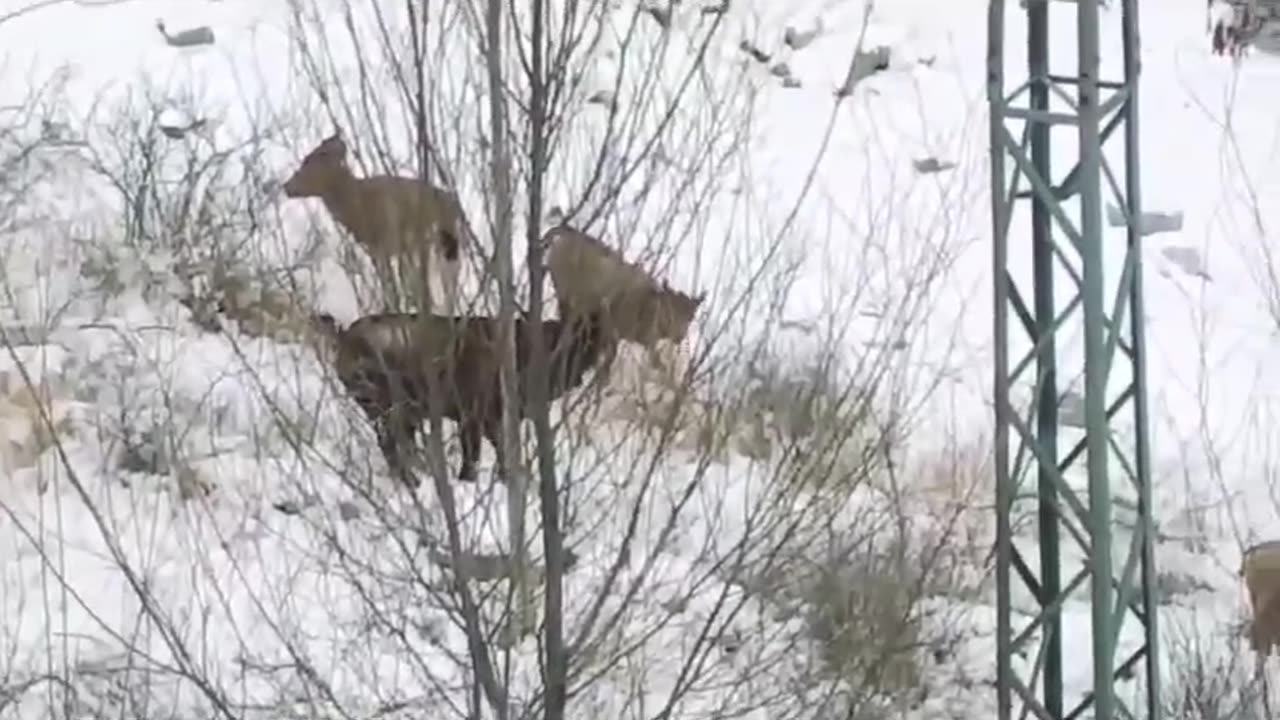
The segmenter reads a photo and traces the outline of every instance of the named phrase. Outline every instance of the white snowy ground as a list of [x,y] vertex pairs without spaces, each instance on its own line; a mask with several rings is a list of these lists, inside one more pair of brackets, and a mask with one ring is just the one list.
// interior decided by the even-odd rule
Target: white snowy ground
[[[31,200],[58,215],[5,236],[6,321],[34,324],[66,305],[50,345],[22,350],[0,363],[6,393],[22,386],[15,360],[52,386],[65,432],[65,459],[52,450],[9,472],[0,524],[0,650],[19,679],[74,665],[82,672],[140,662],[121,654],[126,647],[145,648],[153,661],[209,677],[245,711],[312,692],[291,668],[301,658],[340,703],[359,716],[404,702],[407,713],[439,701],[463,702],[452,654],[465,648],[437,599],[403,577],[411,564],[433,581],[440,576],[399,521],[378,519],[338,475],[369,472],[359,449],[372,447],[369,430],[334,401],[316,358],[301,346],[201,333],[174,299],[136,288],[146,269],[125,266],[118,293],[86,292],[82,269],[95,253],[69,238],[111,243],[113,208],[68,162]],[[1164,628],[1194,617],[1209,636],[1222,637],[1241,609],[1237,569],[1241,544],[1265,538],[1276,522],[1272,363],[1277,289],[1264,272],[1276,172],[1274,118],[1267,101],[1280,69],[1274,59],[1256,54],[1237,68],[1209,54],[1198,4],[1189,3],[1143,17],[1142,128],[1145,208],[1184,212],[1183,230],[1149,239],[1146,281],[1153,445],[1162,571],[1196,581],[1164,605]],[[851,352],[884,330],[866,327],[868,311],[904,298],[903,277],[955,254],[909,328],[905,380],[921,398],[909,450],[924,459],[960,427],[960,444],[982,442],[989,419],[990,261],[984,79],[984,2],[905,0],[878,7],[865,41],[894,47],[894,66],[864,82],[838,109],[826,153],[784,255],[805,260],[782,314],[789,327],[804,326],[869,284],[876,290],[848,306]],[[59,4],[0,25],[6,99],[64,67],[69,117],[150,80],[168,91],[189,92],[224,116],[223,139],[288,106],[303,88],[289,73],[292,50],[284,5],[248,0],[178,3],[139,0],[100,7]],[[645,505],[624,586],[647,558],[655,564],[626,623],[660,630],[644,643],[645,671],[621,667],[574,705],[581,717],[607,717],[639,683],[643,709],[664,699],[721,593],[742,594],[707,569],[705,547],[726,551],[746,532],[745,515],[764,499],[770,467],[736,457],[701,474],[676,451],[658,462],[655,499]],[[804,86],[785,90],[758,65],[748,155],[757,212],[775,229],[801,189],[823,141],[863,13],[857,2],[736,4],[711,75],[734,77],[741,36],[776,51],[788,21],[803,29],[820,15],[827,30],[803,51],[781,54]],[[654,448],[601,423],[574,459],[572,475],[599,480],[579,499],[574,539],[585,560],[568,582],[571,615],[579,618],[619,549],[627,503]],[[992,710],[994,596],[988,590],[972,603],[940,597],[930,603],[973,627],[952,657],[929,673],[932,690],[917,717],[989,717]],[[724,633],[752,638],[736,656],[712,654],[704,685],[676,711],[682,717],[745,701],[714,689],[757,658],[774,657],[795,627],[752,600]],[[676,286],[713,289],[706,324],[729,312],[717,303],[753,258],[728,240],[744,216],[713,218],[694,252],[683,251],[669,270]],[[205,502],[181,502],[173,478],[121,471],[120,429],[140,434],[155,426],[173,429],[190,468],[218,490]],[[373,621],[354,581],[384,571],[388,579],[368,587],[422,611],[398,637]],[[307,286],[316,303],[346,319],[357,314],[351,290],[327,258]],[[144,682],[157,702],[194,716],[209,704],[174,673],[152,672]],[[458,488],[464,508],[485,507],[466,528],[472,539],[502,538],[502,497]],[[207,23],[219,38],[212,49],[181,51],[165,46],[152,24],[159,16],[174,30]],[[292,150],[272,145],[265,161],[282,176],[327,127],[315,118]],[[1088,608],[1079,602],[1064,608],[1068,658],[1087,653]],[[1206,260],[1209,280],[1187,275],[1160,254],[1175,245],[1196,248]],[[323,500],[299,516],[282,516],[270,504],[306,489]],[[40,688],[0,712],[42,717],[53,697]],[[517,696],[536,686],[535,647],[521,646]],[[931,156],[958,164],[948,172],[916,177],[911,160]],[[1010,69],[1022,62],[1021,17],[1010,8]],[[1119,22],[1107,23],[1103,59],[1119,71]],[[143,608],[119,567],[124,557],[155,601]],[[414,512],[374,465],[374,482],[401,514]],[[1054,57],[1071,67],[1074,38],[1059,30]],[[316,450],[299,459],[281,426],[310,439]],[[801,350],[805,336],[773,329],[778,347]],[[1079,337],[1060,345],[1064,366],[1079,364]],[[694,588],[694,599],[669,623],[669,602]],[[685,490],[689,505],[670,532],[663,527]],[[1089,681],[1084,665],[1068,667],[1072,693]],[[417,661],[426,663],[445,684],[426,688]],[[305,212],[286,202],[281,211],[296,229]],[[30,429],[12,418],[5,429],[18,442]],[[1073,141],[1063,132],[1059,168]],[[1053,7],[1065,26],[1072,5]],[[747,695],[767,695],[778,688],[752,686]],[[176,629],[177,638],[157,634],[160,623]],[[977,507],[971,524],[990,529]],[[868,253],[867,235],[884,243]],[[324,549],[337,540],[347,556]]]

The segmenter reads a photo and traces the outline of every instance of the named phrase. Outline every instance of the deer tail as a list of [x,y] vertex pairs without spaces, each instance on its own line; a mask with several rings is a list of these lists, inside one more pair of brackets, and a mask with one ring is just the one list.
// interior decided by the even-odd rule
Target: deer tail
[[450,263],[455,263],[459,260],[461,247],[461,243],[457,233],[451,230],[445,230],[440,233],[441,250],[441,254],[446,261]]

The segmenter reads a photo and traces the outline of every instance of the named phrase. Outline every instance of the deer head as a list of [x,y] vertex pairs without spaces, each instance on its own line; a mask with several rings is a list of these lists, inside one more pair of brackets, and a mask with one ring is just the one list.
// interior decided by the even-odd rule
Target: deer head
[[696,313],[705,298],[705,293],[691,295],[674,290],[664,283],[661,291],[654,294],[652,301],[654,305],[652,330],[656,338],[670,340],[678,343],[683,340]]
[[322,141],[306,155],[298,168],[283,185],[284,194],[290,198],[313,197],[323,196],[332,190],[337,179],[350,172],[346,165],[347,147],[339,132],[335,133]]
[[624,337],[650,347],[659,340],[667,340],[678,343],[683,341],[699,307],[705,298],[705,293],[693,296],[674,290],[664,283],[659,287],[648,287],[620,292],[609,301],[609,313],[615,330]]

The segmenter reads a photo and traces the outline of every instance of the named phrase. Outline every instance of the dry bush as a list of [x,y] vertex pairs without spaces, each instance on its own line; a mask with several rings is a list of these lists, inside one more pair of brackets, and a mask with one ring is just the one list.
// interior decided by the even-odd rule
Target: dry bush
[[741,355],[746,359],[712,365],[703,348],[691,351],[693,357],[682,366],[654,354],[630,353],[621,364],[624,377],[611,383],[616,392],[609,409],[611,415],[652,431],[670,433],[678,447],[696,457],[710,457],[725,463],[735,454],[759,461],[790,454],[838,455],[835,464],[816,466],[800,477],[814,491],[852,487],[863,479],[863,474],[883,448],[887,430],[875,413],[876,375],[852,373],[831,350],[808,357],[773,353],[763,342]]
[[24,207],[30,192],[56,171],[56,160],[47,156],[44,151],[66,143],[61,125],[55,121],[67,76],[63,74],[56,74],[25,98],[7,98],[0,106],[0,233],[9,234],[39,219],[27,216]]
[[54,377],[44,377],[37,380],[35,385],[29,385],[15,372],[0,372],[0,470],[9,475],[20,469],[32,466],[58,441],[74,435],[73,399],[69,390]]
[[[934,673],[929,664],[952,656],[965,631],[966,603],[977,595],[987,578],[974,568],[975,549],[960,541],[974,505],[965,499],[986,485],[975,480],[987,461],[981,443],[957,442],[954,450],[923,452],[919,461],[864,464],[856,478],[841,478],[840,492],[814,491],[816,484],[784,481],[815,472],[798,458],[779,471],[775,507],[784,508],[782,524],[759,527],[749,558],[729,574],[733,582],[774,609],[773,615],[784,622],[793,617],[803,621],[794,642],[796,655],[813,659],[803,677],[811,710],[824,708],[844,717],[879,717],[893,708],[913,708],[936,691],[953,691],[940,685],[951,677]],[[884,492],[885,487],[898,487],[897,494]],[[907,454],[890,448],[890,456]]]
[[1263,720],[1273,717],[1271,710],[1278,698],[1268,684],[1261,668],[1255,665],[1255,655],[1250,651],[1237,623],[1211,622],[1210,627],[1202,627],[1194,617],[1191,622],[1183,625],[1168,623],[1162,639],[1165,645],[1168,669],[1163,691],[1163,703],[1165,716],[1182,720]]
[[176,297],[191,311],[194,323],[211,332],[220,328],[219,314],[235,322],[245,335],[297,342],[305,335],[304,315],[296,299],[302,292],[294,271],[312,262],[317,246],[315,239],[295,252],[268,244],[277,229],[271,174],[263,161],[267,132],[227,144],[208,125],[175,138],[162,131],[164,113],[181,107],[184,115],[195,115],[193,98],[167,94],[144,80],[137,91],[131,91],[101,107],[83,121],[84,158],[91,176],[106,188],[107,203],[119,213],[108,242],[96,237],[87,244],[81,275],[106,297],[139,287],[144,298],[163,302]]
[[[873,351],[851,368],[834,361],[836,344],[819,343],[829,352],[801,356],[709,339],[694,350],[684,372],[662,371],[632,404],[645,427],[679,434],[696,458],[673,458],[662,442],[634,450],[627,463],[599,452],[606,488],[586,510],[610,523],[579,546],[593,561],[567,591],[574,707],[589,708],[583,696],[601,688],[619,693],[597,717],[649,710],[645,702],[670,702],[661,715],[727,716],[770,705],[775,717],[862,716],[856,710],[887,696],[914,696],[929,677],[920,664],[921,650],[937,642],[922,607],[931,596],[955,591],[945,522],[913,527],[911,501],[893,474],[902,410],[883,380],[895,361]],[[391,708],[481,717],[479,693],[465,710],[458,700],[489,657],[512,664],[503,689],[516,709],[532,716],[542,701],[541,653],[493,641],[506,613],[496,590],[482,589],[479,611],[466,610],[467,583],[440,583],[438,563],[423,563],[419,546],[447,525],[423,511],[407,518],[383,499],[352,493],[378,504],[369,515],[371,530],[342,528],[312,516],[307,548],[329,575],[328,582],[359,596],[359,611],[333,609],[323,629],[350,638],[338,668],[315,669],[302,636],[313,632],[315,597],[283,587],[262,588],[289,603],[256,632],[279,635],[237,654],[240,686],[280,683],[266,714],[373,716]],[[255,139],[228,148],[198,134],[173,143],[157,131],[157,93],[148,89],[108,108],[87,143],[91,167],[115,191],[124,241],[96,248],[92,276],[106,295],[141,286],[159,303],[184,296],[196,316],[267,304],[254,284],[274,280],[254,251],[270,216]],[[175,396],[167,388],[132,384],[161,372],[122,352],[81,373],[117,394],[94,399],[103,407],[120,410],[117,460],[149,474],[176,473],[181,487],[197,422],[182,419],[218,414],[200,398]],[[793,633],[785,650],[748,639],[765,662],[747,670],[742,685],[775,681],[763,667],[811,657],[821,672],[800,679],[820,693],[842,688],[842,713],[771,698],[724,690],[734,671],[707,637],[724,637],[726,625],[756,618],[725,586],[732,582],[792,613],[793,625],[760,623],[763,635]],[[646,154],[624,152],[606,165],[604,182],[563,173],[583,201],[621,227],[644,214],[664,216],[643,240],[689,234],[679,216],[700,227],[714,209],[696,199],[723,191],[714,181],[679,185],[680,202],[648,193],[647,179],[627,180]],[[688,112],[715,111],[704,134],[677,127],[644,132],[635,119],[616,131],[612,111],[602,149],[666,137],[664,154],[695,162],[682,144],[711,155],[745,133],[739,106],[676,98],[670,104]],[[335,695],[324,686],[324,674],[372,669],[367,688],[388,691],[391,655],[398,667],[438,693],[408,698],[397,687],[377,709],[349,683]],[[765,476],[762,494],[737,498],[751,521],[735,526],[719,510],[736,498],[704,492],[737,471]],[[666,698],[620,695],[644,684],[640,674],[605,684],[596,680],[616,667],[634,670],[648,661],[675,681]],[[223,693],[223,679],[197,666],[203,693]],[[733,555],[742,560],[722,586],[710,580]],[[411,114],[358,108],[367,123]],[[722,520],[741,547],[715,547]],[[462,626],[472,647],[438,629],[452,622]],[[724,698],[713,712],[692,707],[717,692]],[[723,175],[713,158],[701,157],[702,175]],[[658,51],[640,84],[669,62]],[[559,465],[583,472],[572,453],[557,454]],[[466,177],[467,162],[435,162]],[[711,346],[735,360],[707,360]],[[894,274],[893,285],[911,285],[917,278]],[[672,645],[639,650],[655,636]],[[734,467],[708,471],[708,457]],[[765,281],[741,293],[771,293]],[[468,518],[468,550],[479,522]],[[260,455],[286,455],[280,448],[263,448]],[[140,672],[159,677],[152,660]],[[107,711],[130,713],[122,701]],[[396,42],[381,48],[394,59]]]
[[[934,541],[945,541],[958,562],[957,567],[967,565],[977,574],[985,573],[984,565],[990,557],[995,537],[994,480],[994,454],[989,438],[983,435],[963,441],[945,443],[942,448],[922,454],[921,460],[904,472],[910,479],[907,490],[924,516],[947,519],[946,523],[935,529]],[[968,580],[957,584],[957,589],[975,586]]]
[[917,604],[927,580],[918,566],[913,568],[903,562],[908,556],[907,548],[896,547],[883,554],[869,550],[834,553],[815,569],[814,576],[800,594],[806,604],[806,623],[829,673],[855,687],[868,687],[890,696],[906,695],[922,686],[922,676],[919,654],[926,641]]
[[[47,174],[34,152],[22,167],[30,175],[10,179],[32,189],[17,215],[47,218],[42,225],[8,229],[13,252],[2,290],[26,301],[12,303],[25,336],[15,336],[13,323],[4,325],[6,343],[96,349],[64,365],[75,395],[88,409],[75,425],[67,409],[71,393],[55,394],[51,405],[41,402],[57,433],[33,423],[39,413],[20,397],[4,405],[8,455],[21,466],[29,466],[61,436],[69,439],[81,433],[105,448],[104,460],[126,485],[168,477],[182,498],[207,494],[215,483],[198,465],[220,451],[200,435],[233,415],[226,398],[212,389],[223,377],[211,375],[205,388],[182,387],[181,372],[163,365],[176,345],[199,340],[188,322],[207,332],[238,330],[243,336],[295,343],[307,337],[305,288],[297,281],[299,268],[310,262],[316,242],[290,248],[276,244],[280,228],[266,158],[267,130],[242,141],[228,141],[214,119],[176,135],[168,115],[195,116],[198,100],[190,93],[171,93],[144,78],[124,92],[104,97],[86,117],[57,124],[57,161]],[[154,312],[154,324],[130,322],[139,298]],[[69,193],[77,197],[77,209],[89,206],[73,217],[60,203]],[[75,333],[113,333],[105,343],[81,341]],[[265,421],[260,436],[274,442],[278,428]],[[31,303],[29,284],[47,295]]]

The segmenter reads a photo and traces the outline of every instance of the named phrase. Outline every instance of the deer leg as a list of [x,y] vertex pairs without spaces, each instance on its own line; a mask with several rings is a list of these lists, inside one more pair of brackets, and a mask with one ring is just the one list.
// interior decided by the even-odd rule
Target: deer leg
[[405,464],[402,452],[404,440],[413,440],[412,427],[408,433],[402,432],[404,424],[399,418],[394,399],[390,394],[381,377],[362,375],[357,378],[354,392],[357,403],[364,412],[375,432],[379,448],[391,473],[402,482],[417,486]]
[[611,342],[605,347],[599,360],[590,386],[597,403],[602,402],[606,390],[611,378],[619,347],[616,342]]
[[371,254],[378,286],[382,296],[384,309],[388,311],[399,311],[399,295],[397,278],[389,258],[376,254]]
[[1264,713],[1264,717],[1273,717],[1270,698],[1270,685],[1266,671],[1266,664],[1270,653],[1269,651],[1267,657],[1260,656],[1257,662],[1256,672],[1259,677],[1261,685],[1261,694]]
[[430,246],[413,253],[412,257],[416,265],[413,270],[414,285],[413,289],[417,307],[422,313],[433,313],[434,301],[431,291],[433,283],[431,276],[432,266],[432,254]]
[[393,475],[402,483],[411,488],[417,488],[421,482],[412,471],[405,459],[405,454],[412,445],[413,428],[400,413],[392,411],[379,419],[375,426],[380,449]]
[[459,424],[459,436],[462,454],[461,464],[458,479],[465,482],[473,482],[477,479],[475,467],[479,458],[481,441],[481,428],[473,419],[465,418]]
[[496,468],[495,475],[499,482],[506,483],[505,473],[511,470],[507,466],[503,445],[502,420],[502,414],[500,409],[488,414],[484,421],[484,433],[495,451]]
[[443,302],[447,314],[454,315],[459,314],[459,295],[458,284],[460,269],[460,262],[456,259],[450,260],[446,258],[441,264],[440,273],[440,282],[442,290]]
[[618,353],[618,344],[614,342],[606,346],[601,355],[596,374],[601,378],[602,382],[607,382],[611,375]]

